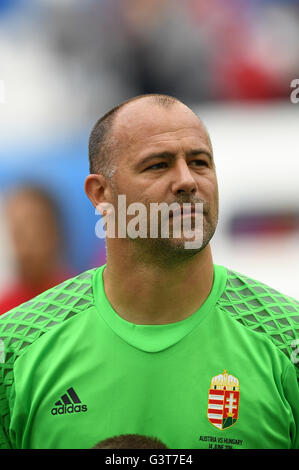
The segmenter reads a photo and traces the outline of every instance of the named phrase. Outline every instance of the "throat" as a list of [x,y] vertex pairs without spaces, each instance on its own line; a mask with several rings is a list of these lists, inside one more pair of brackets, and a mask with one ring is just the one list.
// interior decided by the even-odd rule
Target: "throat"
[[137,324],[167,324],[184,320],[198,310],[208,297],[213,285],[214,271],[212,259],[209,255],[205,260],[194,259],[189,265],[177,269],[167,270],[159,268],[153,269],[152,267],[136,266],[134,270],[128,270],[122,273],[107,264],[103,275],[105,292],[108,300],[116,313],[125,320]]

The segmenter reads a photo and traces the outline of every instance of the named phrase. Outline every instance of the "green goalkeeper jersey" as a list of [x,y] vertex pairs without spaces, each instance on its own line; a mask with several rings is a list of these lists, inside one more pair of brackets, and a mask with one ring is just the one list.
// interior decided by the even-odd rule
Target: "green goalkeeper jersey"
[[299,361],[299,303],[248,277],[215,265],[213,287],[204,304],[192,315],[182,321],[164,325],[137,325],[124,320],[114,311],[105,294],[102,277],[104,266],[83,273],[49,290],[0,317],[0,448],[34,449],[91,448],[99,441],[122,434],[140,434],[160,438],[170,449],[227,448],[241,449],[264,448],[299,448],[299,392],[296,375],[296,365]]

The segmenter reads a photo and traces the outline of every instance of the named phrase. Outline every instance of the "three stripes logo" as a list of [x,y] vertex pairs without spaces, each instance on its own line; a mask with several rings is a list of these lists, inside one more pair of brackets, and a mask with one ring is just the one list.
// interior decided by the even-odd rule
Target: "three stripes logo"
[[50,410],[52,415],[59,415],[71,413],[87,412],[87,405],[83,404],[76,393],[72,387],[66,390],[68,392],[61,396],[61,399],[56,402],[54,407]]

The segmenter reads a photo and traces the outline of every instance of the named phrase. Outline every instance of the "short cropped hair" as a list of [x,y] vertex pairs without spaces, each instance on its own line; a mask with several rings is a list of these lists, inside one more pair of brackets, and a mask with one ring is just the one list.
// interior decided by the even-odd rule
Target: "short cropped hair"
[[162,107],[166,108],[176,103],[181,103],[181,101],[174,97],[160,94],[145,94],[130,99],[118,105],[109,111],[96,122],[90,134],[88,147],[89,153],[89,169],[91,174],[95,173],[99,173],[109,178],[114,174],[113,167],[115,163],[115,146],[112,139],[112,127],[119,110],[126,106],[127,104],[145,98]]
[[111,437],[97,443],[92,449],[169,449],[166,445],[156,437],[150,437],[142,435],[136,434],[125,434],[117,436]]

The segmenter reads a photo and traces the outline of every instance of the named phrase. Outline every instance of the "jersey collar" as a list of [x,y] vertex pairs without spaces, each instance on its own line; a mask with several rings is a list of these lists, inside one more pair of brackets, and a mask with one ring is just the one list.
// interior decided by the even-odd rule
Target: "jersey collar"
[[99,314],[105,322],[120,338],[133,347],[141,350],[145,352],[158,352],[166,349],[174,345],[180,341],[203,321],[215,305],[218,299],[221,295],[225,287],[227,278],[227,272],[225,268],[221,266],[214,265],[214,275],[212,288],[206,300],[196,312],[185,319],[180,321],[163,325],[139,325],[128,321],[119,316],[112,307],[106,296],[103,279],[103,274],[106,264],[97,269],[93,277],[93,289],[95,300],[95,305]]

